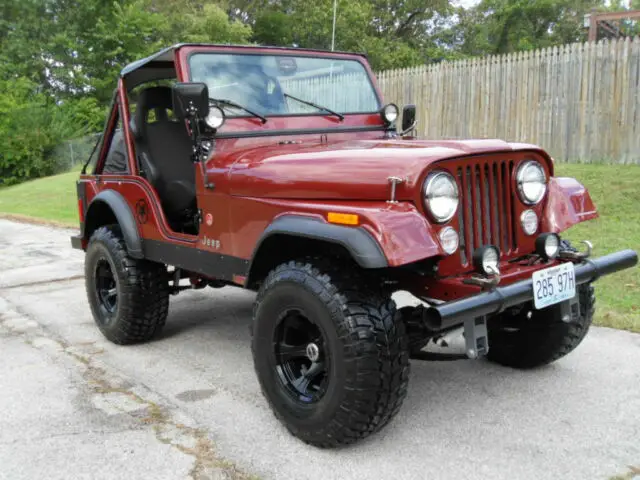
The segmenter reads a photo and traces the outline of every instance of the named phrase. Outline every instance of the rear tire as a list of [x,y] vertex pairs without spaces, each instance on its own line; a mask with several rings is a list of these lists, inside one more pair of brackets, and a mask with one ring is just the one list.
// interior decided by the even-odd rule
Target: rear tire
[[144,260],[133,259],[128,254],[118,226],[105,226],[97,229],[90,238],[85,258],[85,280],[88,299],[96,324],[106,338],[115,344],[129,344],[147,341],[160,331],[164,325],[168,314],[169,296],[168,275],[164,265]]
[[403,323],[395,320],[395,305],[390,296],[355,273],[318,262],[304,263],[292,261],[277,267],[269,273],[258,294],[254,310],[252,347],[255,369],[263,392],[276,416],[292,434],[307,443],[320,447],[338,447],[358,441],[381,429],[397,414],[406,395],[409,371],[408,346]]
[[[491,361],[507,366],[522,369],[530,369],[554,362],[573,351],[584,339],[592,322],[595,309],[594,287],[590,284],[578,285],[576,294],[579,298],[580,312],[577,319],[570,323],[563,322],[559,305],[535,311],[532,305],[528,305],[515,315],[506,312],[490,319],[487,325],[488,330],[489,348],[487,358]],[[527,318],[527,312],[532,312],[531,318]]]

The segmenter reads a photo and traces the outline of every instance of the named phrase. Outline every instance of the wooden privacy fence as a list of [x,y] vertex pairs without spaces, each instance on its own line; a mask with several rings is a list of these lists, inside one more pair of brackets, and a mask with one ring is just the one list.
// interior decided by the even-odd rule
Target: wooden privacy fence
[[618,41],[568,45],[560,47],[397,70],[384,71],[377,76],[386,101],[401,105],[413,103],[418,107],[418,136],[429,138],[495,138],[537,144],[549,151],[556,160],[570,162],[589,162],[640,163],[640,37]]

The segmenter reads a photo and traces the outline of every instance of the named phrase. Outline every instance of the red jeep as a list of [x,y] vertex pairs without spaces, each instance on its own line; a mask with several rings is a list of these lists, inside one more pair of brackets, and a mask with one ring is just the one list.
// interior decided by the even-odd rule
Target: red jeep
[[[637,264],[637,254],[629,249],[599,258],[589,258],[590,247],[581,253],[560,238],[559,233],[598,214],[586,189],[574,179],[554,177],[553,159],[537,146],[493,140],[441,141],[417,139],[409,134],[415,129],[415,106],[403,107],[401,127],[395,127],[400,113],[394,104],[385,105],[365,57],[355,54],[295,49],[184,44],[171,47],[123,68],[91,175],[83,171],[77,187],[81,231],[71,244],[86,251],[85,275],[89,304],[98,327],[111,342],[124,344],[147,341],[162,328],[168,315],[169,295],[188,289],[235,286],[257,291],[252,326],[252,350],[259,383],[275,414],[294,435],[315,446],[330,447],[351,443],[381,429],[397,413],[407,391],[410,357],[421,358],[428,343],[455,329],[463,329],[467,354],[518,368],[531,368],[554,361],[572,351],[586,335],[594,313],[594,279]],[[397,310],[391,294],[409,291],[418,306]]]

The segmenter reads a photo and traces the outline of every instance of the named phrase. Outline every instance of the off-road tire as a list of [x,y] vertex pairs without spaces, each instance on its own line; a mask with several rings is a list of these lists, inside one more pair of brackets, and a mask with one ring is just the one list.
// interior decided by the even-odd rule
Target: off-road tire
[[[320,260],[293,261],[280,265],[270,272],[259,290],[254,309],[252,348],[255,369],[262,391],[275,415],[294,436],[309,444],[324,448],[339,447],[358,441],[381,429],[397,414],[406,395],[409,375],[408,345],[403,322],[396,321],[395,306],[391,296],[355,270],[338,268]],[[292,396],[276,372],[273,339],[279,316],[294,304],[316,322],[326,339],[326,346],[331,358],[326,393],[314,405],[307,405]]]
[[[491,361],[507,366],[522,369],[530,369],[551,363],[567,355],[580,344],[586,335],[591,324],[595,310],[595,298],[594,289],[591,284],[578,285],[576,294],[579,298],[579,316],[571,323],[562,322],[560,307],[558,305],[535,311],[532,305],[527,305],[516,315],[505,313],[489,319],[487,326],[488,330],[489,350],[487,358]],[[532,312],[532,317],[527,319],[527,312]]]
[[[148,341],[161,330],[165,323],[168,314],[169,296],[168,275],[164,265],[144,260],[132,259],[127,253],[126,247],[118,225],[99,227],[90,238],[86,253],[85,266],[85,281],[88,299],[97,326],[107,339],[116,344],[130,344]],[[117,305],[114,312],[110,313],[101,302],[94,277],[98,263],[106,260],[109,264],[115,280],[117,293]]]

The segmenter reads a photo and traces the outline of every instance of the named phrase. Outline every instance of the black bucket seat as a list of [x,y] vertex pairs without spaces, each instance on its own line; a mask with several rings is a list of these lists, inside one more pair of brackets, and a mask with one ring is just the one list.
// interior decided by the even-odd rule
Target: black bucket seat
[[131,128],[135,139],[136,151],[144,175],[156,190],[160,198],[164,212],[172,225],[193,215],[196,206],[195,175],[195,167],[192,161],[192,142],[184,122],[177,120],[175,116],[170,115],[173,109],[172,102],[172,92],[170,87],[158,86],[147,88],[141,92],[137,102],[136,111],[131,123]]

